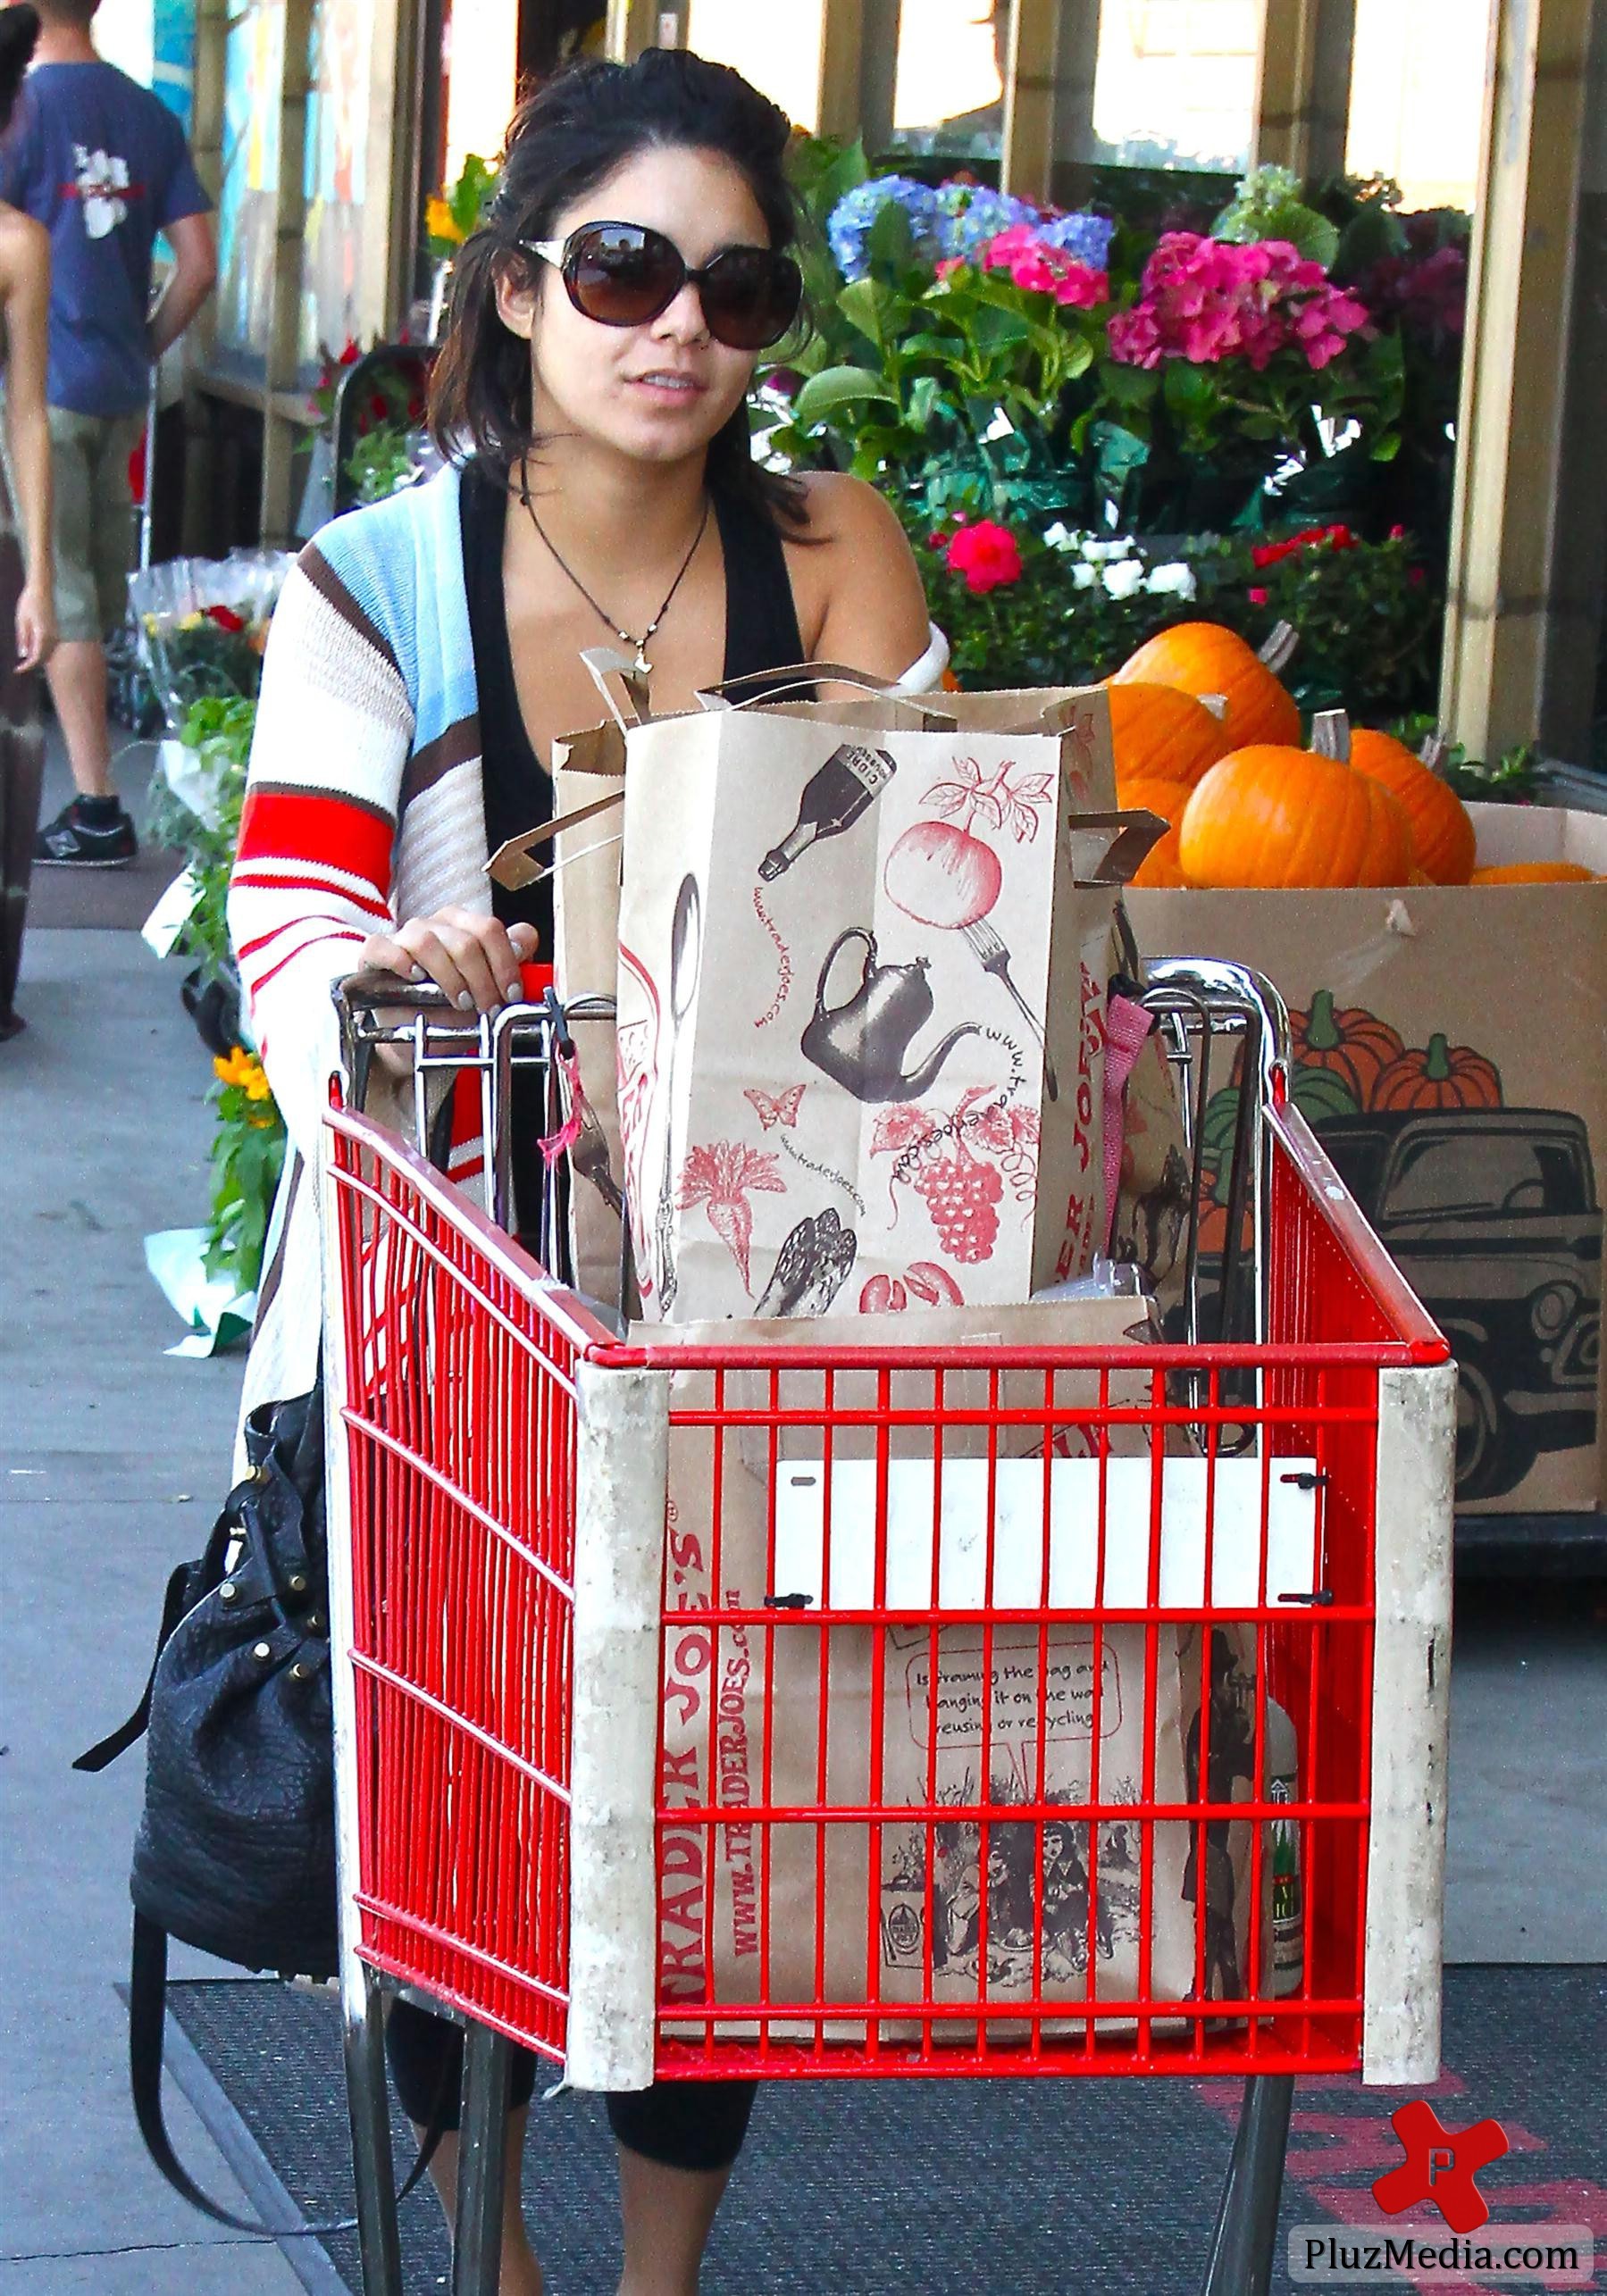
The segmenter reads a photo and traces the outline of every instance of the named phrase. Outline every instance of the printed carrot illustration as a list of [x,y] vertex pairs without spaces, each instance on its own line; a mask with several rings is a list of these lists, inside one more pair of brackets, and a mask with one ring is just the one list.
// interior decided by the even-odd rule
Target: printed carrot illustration
[[709,1223],[736,1259],[745,1290],[751,1293],[750,1253],[753,1218],[748,1198],[749,1191],[787,1192],[774,1153],[756,1150],[738,1141],[721,1140],[690,1148],[682,1168],[677,1207],[685,1211],[700,1201],[705,1204]]

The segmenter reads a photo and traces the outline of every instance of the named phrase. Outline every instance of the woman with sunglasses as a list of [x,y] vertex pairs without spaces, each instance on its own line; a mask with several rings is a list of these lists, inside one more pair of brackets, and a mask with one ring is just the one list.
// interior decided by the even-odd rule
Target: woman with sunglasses
[[[752,461],[745,400],[758,356],[793,328],[801,299],[784,116],[736,73],[685,54],[650,51],[632,66],[585,63],[541,88],[514,120],[493,207],[456,263],[448,329],[431,385],[431,428],[449,467],[431,482],[326,528],[292,572],[272,626],[230,915],[255,1031],[294,1144],[247,1372],[246,1405],[305,1391],[317,1372],[317,1223],[301,1160],[312,1156],[335,1046],[330,984],[363,966],[435,981],[465,1011],[518,997],[533,959],[550,959],[551,899],[492,893],[483,872],[489,850],[551,814],[551,745],[598,712],[582,649],[613,643],[645,668],[656,711],[682,710],[718,680],[813,660],[841,662],[916,690],[938,682],[947,647],[928,624],[917,569],[891,509],[868,488],[845,476],[783,479]],[[714,2213],[748,2125],[752,2083],[675,2083],[608,2100],[622,2174],[625,2296],[691,2296]],[[462,2048],[453,2027],[402,2005],[389,2025],[393,2073],[414,2124],[455,2100]],[[510,2162],[502,2290],[530,2296],[542,2285],[519,2209],[517,2158]],[[521,2145],[536,2066],[516,2064],[512,2148]],[[479,1142],[456,1140],[449,1169],[466,1178],[482,1163]],[[449,2213],[457,2159],[448,2136],[436,2177]]]

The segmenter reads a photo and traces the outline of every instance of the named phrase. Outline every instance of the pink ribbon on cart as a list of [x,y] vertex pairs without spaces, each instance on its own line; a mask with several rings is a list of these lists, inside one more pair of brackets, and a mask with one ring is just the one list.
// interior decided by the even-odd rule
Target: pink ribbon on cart
[[554,1048],[567,1104],[567,1114],[557,1131],[540,1140],[540,1146],[546,1167],[549,1170],[571,1149],[582,1132],[586,1103],[581,1075],[578,1053],[572,1048],[568,1052]]
[[1105,1252],[1109,1252],[1115,1225],[1125,1138],[1125,1094],[1130,1076],[1152,1026],[1152,1016],[1142,1004],[1113,991],[1108,998],[1103,1091],[1104,1168],[1106,1203]]

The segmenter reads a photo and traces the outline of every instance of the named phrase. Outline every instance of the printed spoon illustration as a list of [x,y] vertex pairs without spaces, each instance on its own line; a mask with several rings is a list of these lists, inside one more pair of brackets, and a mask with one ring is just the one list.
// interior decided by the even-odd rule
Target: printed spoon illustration
[[656,1223],[656,1254],[660,1307],[666,1310],[674,1302],[677,1287],[673,1243],[675,1112],[674,1089],[679,1035],[695,991],[700,959],[700,898],[696,878],[689,872],[680,886],[672,927],[669,992],[669,1031],[665,1069],[665,1121],[664,1168]]

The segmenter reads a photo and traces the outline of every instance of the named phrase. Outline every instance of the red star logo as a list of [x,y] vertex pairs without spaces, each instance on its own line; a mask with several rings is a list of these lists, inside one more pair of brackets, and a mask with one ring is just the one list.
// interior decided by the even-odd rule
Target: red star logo
[[1392,2124],[1407,2156],[1402,2163],[1376,2181],[1372,2192],[1380,2207],[1392,2217],[1425,2201],[1435,2207],[1450,2229],[1459,2234],[1471,2234],[1487,2221],[1490,2211],[1475,2183],[1477,2174],[1511,2149],[1499,2122],[1488,2117],[1459,2133],[1447,2132],[1427,2100],[1414,2100],[1392,2115]]

